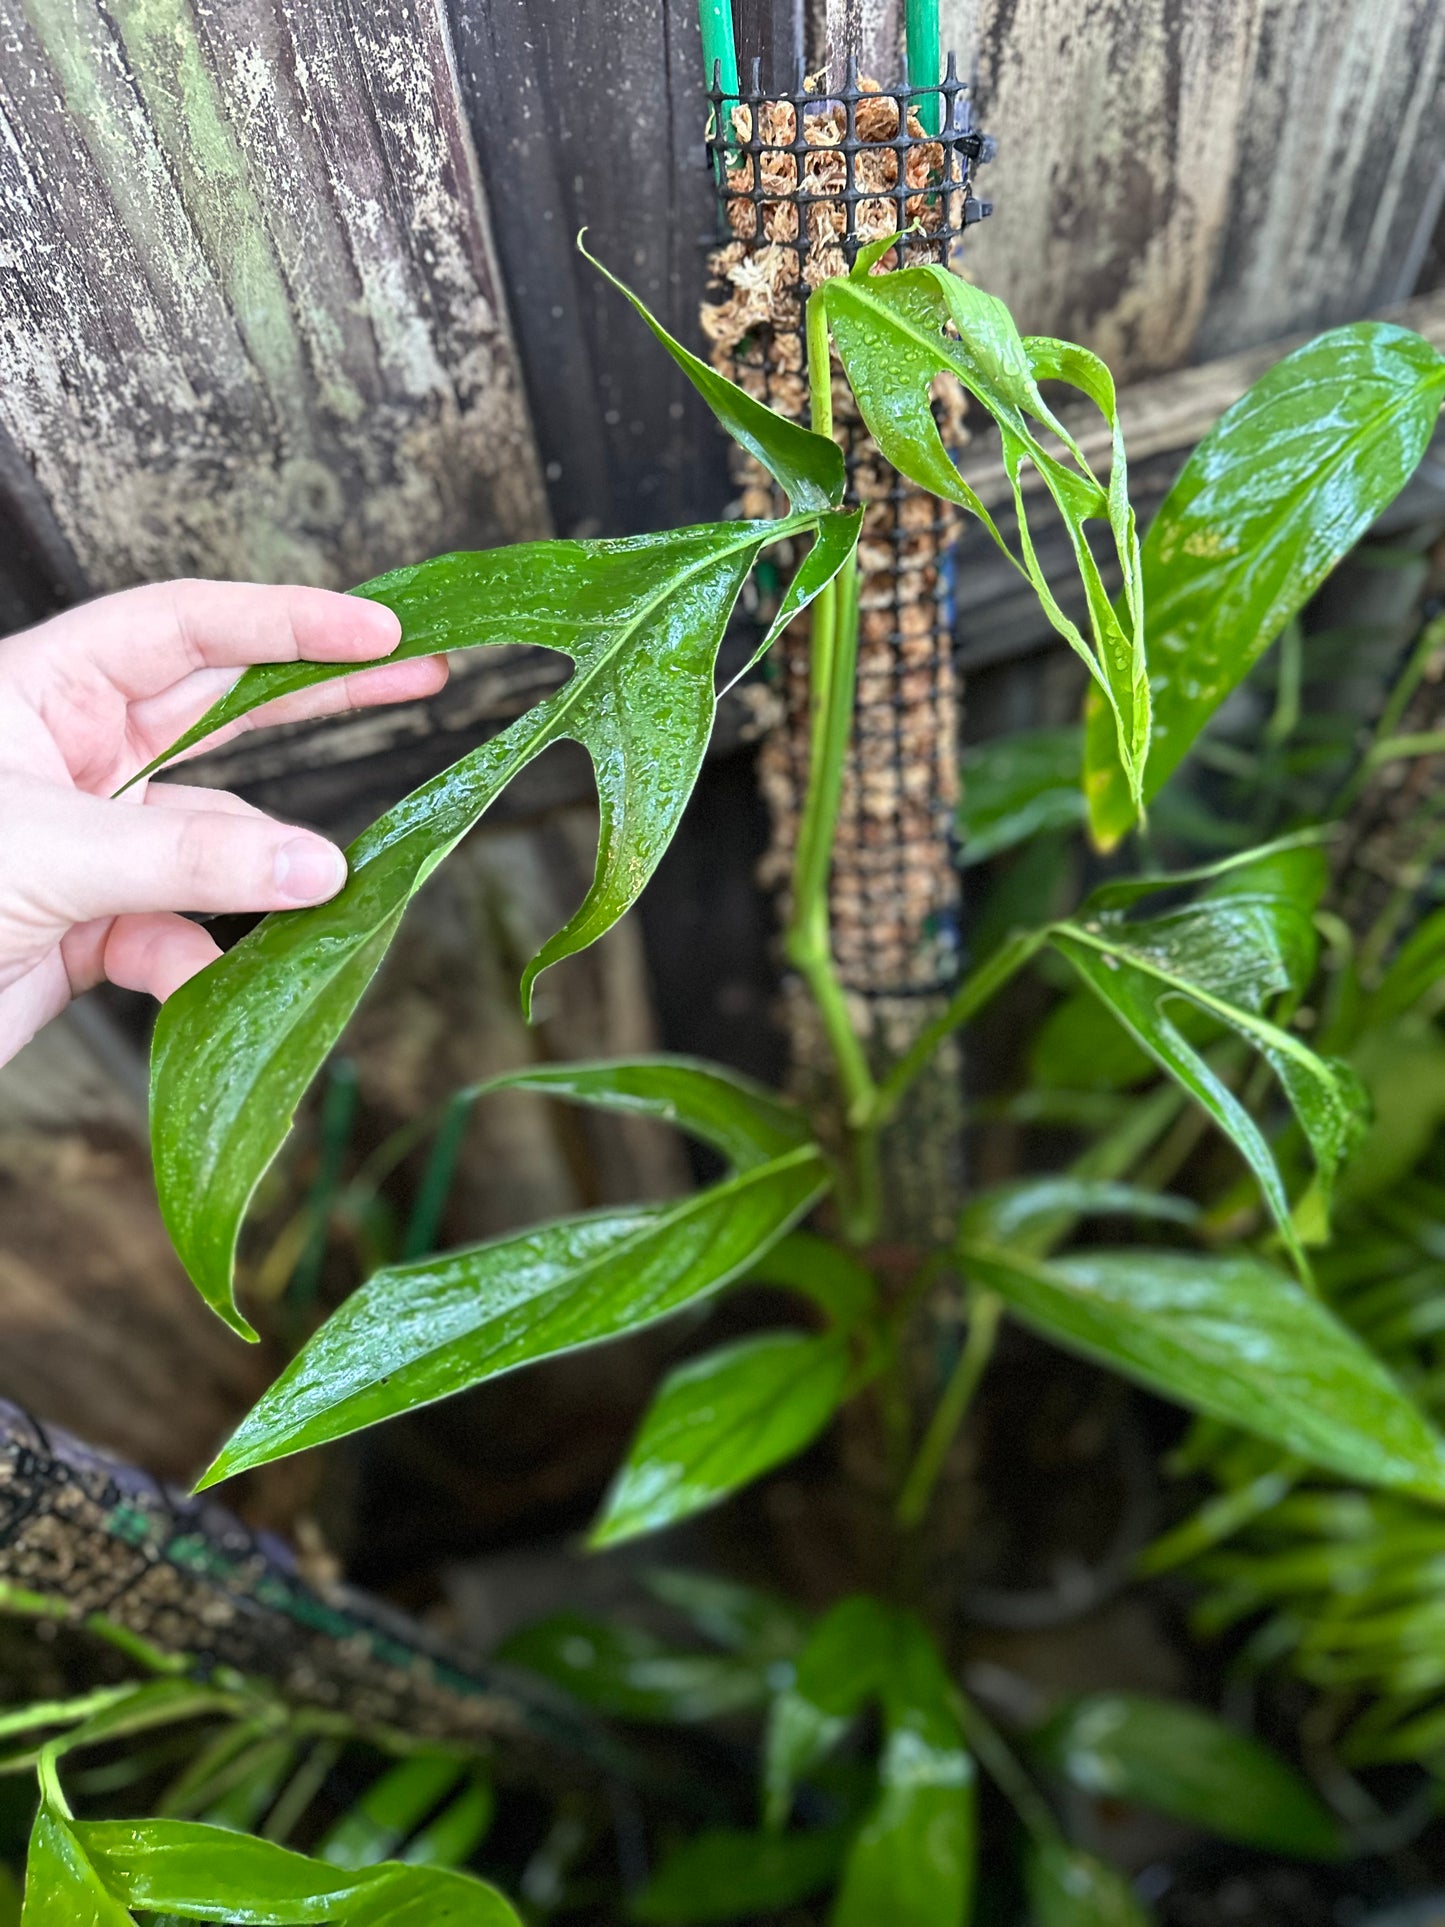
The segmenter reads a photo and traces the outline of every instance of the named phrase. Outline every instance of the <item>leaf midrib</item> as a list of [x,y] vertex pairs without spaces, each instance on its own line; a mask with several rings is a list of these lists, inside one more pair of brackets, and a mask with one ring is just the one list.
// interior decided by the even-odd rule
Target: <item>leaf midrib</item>
[[[548,717],[505,764],[493,787],[492,798],[555,736],[556,727],[570,716],[579,695],[586,693],[679,583],[689,581],[709,567],[751,547],[760,548],[818,519],[814,511],[782,518],[769,526],[771,535],[750,523],[748,534],[722,545],[670,577],[619,631],[616,640],[584,668],[573,658],[574,672],[563,687],[541,705]],[[244,1096],[228,1110],[227,1137],[237,1117],[244,1115],[250,1095],[260,1088],[287,1044],[361,948],[374,938],[399,910],[394,907],[347,931],[325,972],[315,977],[310,992],[293,1006],[291,1021],[275,1035],[273,1047],[259,1063],[255,1074],[243,1080]],[[378,863],[425,831],[421,822],[396,843],[388,843],[372,861]],[[234,1273],[234,1254],[245,1202],[229,1237],[228,1288]],[[431,871],[421,865],[402,902],[402,909]],[[225,1150],[220,1146],[204,1183],[209,1196]],[[449,841],[430,868],[434,869],[460,838],[463,831]],[[258,1172],[245,1200],[249,1202],[262,1173]],[[359,874],[371,866],[364,860],[353,874]]]
[[[675,1206],[640,1221],[635,1232],[591,1256],[569,1271],[565,1279],[545,1287],[526,1303],[530,1311],[545,1305],[560,1293],[576,1291],[593,1272],[624,1258],[650,1239],[725,1201],[728,1196],[738,1197],[780,1173],[811,1161],[817,1163],[821,1177],[827,1170],[819,1147],[810,1143],[733,1176],[724,1183],[690,1195]],[[325,1406],[286,1431],[284,1448],[257,1460],[249,1457],[230,1465],[225,1452],[203,1483],[209,1484],[304,1448],[305,1440],[298,1436],[314,1421],[338,1410],[375,1387],[366,1387],[335,1405]],[[471,1331],[443,1339],[440,1343],[389,1370],[390,1378],[469,1340],[491,1320],[486,1320]],[[578,1339],[556,1349],[560,1353],[597,1340]],[[394,1267],[392,1277],[404,1277],[409,1267]],[[757,1253],[750,1253],[733,1272],[752,1262]],[[729,1274],[722,1274],[713,1285],[725,1283]],[[786,1224],[779,1228],[779,1238],[788,1228]],[[650,1314],[644,1322],[652,1323],[655,1314]],[[541,1356],[556,1355],[551,1350]]]

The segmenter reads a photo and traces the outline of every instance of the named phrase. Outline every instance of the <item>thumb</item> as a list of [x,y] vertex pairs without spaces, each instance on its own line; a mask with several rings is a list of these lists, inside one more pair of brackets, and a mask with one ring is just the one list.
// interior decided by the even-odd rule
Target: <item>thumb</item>
[[177,911],[221,913],[286,909],[321,902],[335,895],[347,878],[343,852],[321,837],[254,813],[157,808],[101,799],[81,792],[47,789],[38,819],[26,825],[23,862],[29,873],[28,898],[69,924],[120,914]]

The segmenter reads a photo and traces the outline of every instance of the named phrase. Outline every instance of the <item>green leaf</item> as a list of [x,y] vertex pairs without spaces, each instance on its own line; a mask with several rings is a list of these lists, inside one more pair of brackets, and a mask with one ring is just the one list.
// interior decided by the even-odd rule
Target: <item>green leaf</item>
[[864,1594],[841,1600],[818,1624],[799,1658],[793,1684],[772,1703],[764,1747],[763,1784],[765,1825],[779,1831],[788,1820],[797,1784],[831,1752],[862,1707],[882,1690],[894,1628],[887,1607]]
[[[734,523],[611,542],[553,542],[437,559],[366,584],[365,593],[396,609],[404,624],[403,656],[443,648],[525,642],[565,653],[575,665],[566,683],[516,722],[388,811],[348,849],[349,881],[336,899],[315,909],[273,915],[167,1001],[158,1020],[152,1057],[152,1141],[160,1204],[174,1244],[203,1296],[238,1332],[253,1335],[233,1303],[232,1270],[240,1223],[256,1185],[288,1134],[295,1108],[373,977],[414,894],[511,780],[552,742],[571,738],[590,750],[602,812],[596,877],[582,905],[530,963],[523,979],[524,1005],[539,972],[598,939],[639,895],[676,829],[701,765],[715,710],[713,669],[722,634],[740,588],[763,545],[808,523]],[[342,665],[284,664],[251,669],[182,743],[284,691],[328,679]]]
[[956,1927],[964,1927],[971,1914],[977,1857],[974,1767],[951,1706],[951,1683],[931,1640],[912,1615],[896,1612],[893,1648],[883,1686],[885,1737],[878,1769],[880,1793],[850,1848],[831,1919],[834,1927]]
[[486,1781],[475,1779],[433,1820],[407,1843],[401,1857],[409,1865],[460,1867],[469,1860],[490,1829],[495,1809],[495,1795]]
[[1367,1002],[1362,1021],[1368,1027],[1383,1025],[1412,1010],[1417,1003],[1445,980],[1445,908],[1426,916],[1406,938],[1378,986]]
[[525,1090],[611,1111],[648,1116],[682,1129],[714,1147],[738,1170],[746,1170],[810,1142],[811,1132],[806,1116],[796,1106],[739,1073],[684,1056],[659,1057],[531,1066],[478,1084],[458,1096],[472,1098],[504,1090]]
[[1264,1057],[1279,1080],[1313,1153],[1324,1206],[1341,1163],[1363,1134],[1369,1109],[1362,1087],[1348,1065],[1321,1057],[1260,1014],[1268,996],[1303,988],[1313,971],[1316,943],[1310,916],[1324,876],[1317,849],[1280,846],[1210,867],[1211,887],[1203,899],[1150,920],[1124,920],[1118,907],[1180,878],[1129,881],[1106,886],[1085,905],[1079,921],[1055,926],[1049,940],[1134,1040],[1207,1110],[1250,1166],[1287,1245],[1303,1273],[1307,1267],[1275,1156],[1255,1120],[1194,1046],[1213,1029],[1231,1029]]
[[640,1576],[653,1596],[682,1616],[704,1637],[728,1649],[766,1660],[794,1659],[808,1640],[812,1623],[800,1607],[779,1595],[706,1572],[675,1568],[653,1568]]
[[[1142,546],[1142,575],[1154,700],[1154,732],[1143,799],[1155,796],[1218,706],[1408,480],[1424,454],[1445,390],[1445,359],[1421,337],[1389,323],[1360,322],[1328,332],[1278,362],[1229,409],[1196,449],[1157,514]],[[1138,811],[1113,744],[1108,710],[1093,701],[1088,722],[1085,781],[1095,839],[1108,849],[1129,829]]]
[[797,1230],[770,1248],[752,1269],[747,1281],[796,1290],[817,1304],[839,1330],[850,1331],[879,1308],[879,1294],[876,1279],[856,1255],[812,1233]]
[[962,757],[962,783],[956,823],[964,866],[983,862],[1042,832],[1071,828],[1084,821],[1085,805],[1081,784],[1083,746],[1081,729],[1075,727],[1016,731],[965,750]]
[[648,1410],[588,1539],[598,1549],[659,1529],[709,1507],[801,1451],[826,1425],[843,1397],[850,1371],[846,1339],[780,1332],[743,1340],[682,1365],[667,1377]]
[[4,1863],[0,1861],[0,1927],[21,1927],[22,1892],[14,1877]]
[[668,1205],[616,1208],[564,1219],[490,1242],[378,1271],[331,1316],[252,1409],[202,1481],[202,1486],[450,1395],[526,1363],[641,1328],[738,1277],[827,1191],[827,1171],[815,1146],[805,1144]]
[[69,1820],[43,1799],[31,1833],[20,1927],[134,1927],[132,1916],[113,1896],[92,1865]]
[[798,1663],[794,1685],[775,1700],[765,1745],[764,1792],[766,1825],[776,1830],[785,1822],[797,1782],[821,1762],[866,1703],[880,1700],[885,1720],[878,1795],[852,1845],[832,1919],[840,1927],[868,1927],[885,1920],[893,1927],[962,1927],[971,1909],[975,1857],[974,1770],[953,1710],[951,1682],[927,1633],[914,1617],[862,1595],[842,1602],[821,1621]]
[[1035,1744],[1042,1761],[1087,1792],[1152,1808],[1218,1835],[1281,1854],[1326,1860],[1341,1850],[1340,1829],[1304,1779],[1259,1741],[1237,1732],[1195,1706],[1133,1694],[1096,1692],[1072,1701],[1049,1722]]
[[1206,1256],[1171,1251],[1093,1250],[1044,1262],[984,1245],[966,1245],[960,1255],[974,1282],[1001,1295],[1018,1316],[1044,1335],[1121,1371],[1184,1405],[1247,1430],[1349,1479],[1403,1488],[1434,1498],[1445,1496],[1445,1445],[1381,1364],[1319,1300],[1269,1264],[1244,1252]]
[[332,1867],[252,1836],[186,1821],[145,1820],[75,1824],[74,1833],[109,1891],[131,1908],[177,1915],[184,1919],[235,1923],[235,1927],[304,1927],[305,1923],[338,1923],[338,1927],[521,1927],[516,1913],[496,1890],[461,1873],[389,1863],[355,1872]]
[[1043,1249],[1056,1238],[1060,1224],[1069,1225],[1083,1216],[1122,1216],[1192,1225],[1200,1215],[1198,1206],[1188,1199],[1117,1182],[1063,1176],[1015,1181],[977,1194],[960,1218],[959,1237],[966,1243],[981,1243],[1031,1251]]
[[1119,1872],[1092,1856],[1054,1840],[1034,1840],[1025,1854],[1025,1883],[1033,1927],[1149,1927],[1152,1917],[1135,1897],[1129,1884]]
[[621,1623],[597,1621],[575,1613],[562,1613],[513,1634],[500,1651],[503,1659],[552,1681],[583,1703],[623,1719],[666,1724],[703,1722],[755,1707],[767,1700],[770,1665],[750,1656],[675,1651],[640,1628]]
[[846,1832],[835,1829],[778,1836],[722,1829],[705,1832],[670,1852],[628,1910],[631,1919],[649,1923],[678,1923],[750,1920],[795,1906],[828,1886],[835,1875],[847,1842]]
[[421,1753],[404,1760],[383,1774],[328,1830],[317,1847],[317,1857],[329,1865],[350,1869],[369,1867],[388,1859],[457,1786],[470,1775],[468,1766],[453,1755]]
[[680,367],[728,433],[778,481],[795,510],[837,509],[847,487],[843,452],[835,442],[769,409],[678,343],[652,315],[641,301],[584,247],[579,234],[578,250],[629,302],[676,364]]
[[[1150,734],[1149,688],[1143,650],[1139,555],[1112,381],[1105,366],[1083,348],[1050,339],[1021,339],[1004,304],[938,266],[921,266],[873,277],[860,260],[858,272],[826,282],[818,294],[865,421],[885,457],[918,484],[978,515],[999,547],[1030,581],[1051,624],[1081,656],[1115,719],[1118,754],[1138,795]],[[1019,522],[1021,557],[1014,557],[977,495],[964,482],[941,440],[930,403],[930,385],[939,373],[955,376],[997,422]],[[1036,559],[1021,476],[1025,459],[1038,471],[1067,528],[1088,605],[1092,646],[1060,607]],[[1095,478],[1076,443],[1043,400],[1040,380],[1069,381],[1104,413],[1113,435],[1113,467],[1107,488]],[[1108,521],[1125,587],[1122,618],[1112,605],[1084,531],[1090,518]],[[1071,461],[1062,461],[1039,441],[1031,421],[1058,437]]]

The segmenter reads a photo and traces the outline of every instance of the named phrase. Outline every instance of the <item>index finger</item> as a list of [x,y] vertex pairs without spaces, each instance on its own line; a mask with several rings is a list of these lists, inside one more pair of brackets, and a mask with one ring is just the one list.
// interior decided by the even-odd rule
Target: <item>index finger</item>
[[392,611],[363,597],[296,585],[269,585],[188,579],[128,589],[77,607],[0,644],[0,661],[32,683],[37,676],[93,679],[109,685],[129,701],[157,694],[197,669],[293,661],[362,662],[390,654],[401,638],[401,623]]

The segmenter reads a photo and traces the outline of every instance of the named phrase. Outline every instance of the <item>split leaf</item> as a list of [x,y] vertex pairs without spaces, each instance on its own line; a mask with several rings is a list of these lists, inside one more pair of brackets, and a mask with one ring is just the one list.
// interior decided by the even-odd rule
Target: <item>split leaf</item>
[[[172,997],[160,1012],[152,1055],[152,1139],[159,1197],[172,1240],[205,1299],[238,1331],[251,1334],[233,1299],[232,1272],[240,1223],[256,1185],[286,1138],[296,1106],[361,998],[416,891],[513,778],[551,743],[570,737],[590,749],[598,782],[601,818],[596,879],[579,909],[533,960],[524,977],[524,1001],[541,970],[595,941],[636,900],[675,831],[699,771],[714,715],[713,667],[727,617],[761,546],[790,525],[738,523],[613,543],[550,543],[437,559],[368,586],[440,646],[528,642],[562,651],[575,663],[570,680],[526,715],[390,810],[349,848],[350,879],[336,899],[314,909],[273,915]],[[328,673],[330,666],[281,665],[287,675]]]
[[[1083,659],[1114,723],[1117,753],[1132,797],[1140,798],[1150,735],[1150,701],[1144,654],[1138,539],[1127,493],[1127,472],[1111,376],[1098,358],[1071,343],[1020,337],[1005,304],[938,266],[920,266],[874,276],[862,256],[852,274],[826,282],[820,292],[831,332],[865,422],[886,459],[916,483],[978,515],[1001,550],[1030,581],[1051,624]],[[941,439],[930,402],[930,386],[938,375],[955,376],[996,421],[1018,518],[1021,556],[1015,556],[976,493],[964,481]],[[1037,471],[1066,525],[1085,596],[1093,644],[1060,606],[1039,564],[1031,533],[1023,477],[1025,460]],[[1107,487],[1094,476],[1076,441],[1045,402],[1039,387],[1042,380],[1069,382],[1102,411],[1113,434],[1113,466]],[[1122,613],[1115,611],[1084,529],[1091,518],[1108,523],[1123,580]],[[1040,441],[1034,423],[1063,444],[1064,460]]]

